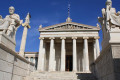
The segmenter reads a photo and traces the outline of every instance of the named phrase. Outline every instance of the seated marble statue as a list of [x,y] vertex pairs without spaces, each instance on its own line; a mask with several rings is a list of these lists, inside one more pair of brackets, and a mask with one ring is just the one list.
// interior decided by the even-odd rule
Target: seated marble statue
[[10,8],[9,6],[9,11],[10,15],[7,15],[3,20],[1,15],[0,17],[0,29],[3,29],[3,32],[9,36],[9,37],[14,38],[15,38],[16,32],[18,27],[22,24],[22,19],[21,21],[19,15],[14,13],[15,9],[15,8],[11,6]]
[[120,12],[116,13],[116,9],[115,8],[111,8],[110,11],[110,22],[115,25],[120,26]]
[[105,10],[105,8],[102,9],[102,13],[103,17],[98,17],[98,19],[101,25],[102,25],[106,26],[107,31],[110,31],[111,29],[111,24],[112,26],[112,27],[119,26],[120,26],[120,11],[116,12],[116,9],[114,8],[112,8],[112,2],[107,2],[107,6],[108,6]]

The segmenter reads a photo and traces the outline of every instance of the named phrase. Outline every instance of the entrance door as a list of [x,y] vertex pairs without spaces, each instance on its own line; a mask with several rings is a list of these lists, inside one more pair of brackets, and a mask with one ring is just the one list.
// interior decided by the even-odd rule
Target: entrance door
[[73,59],[72,61],[72,55],[66,55],[66,71],[72,71],[73,63],[72,64]]

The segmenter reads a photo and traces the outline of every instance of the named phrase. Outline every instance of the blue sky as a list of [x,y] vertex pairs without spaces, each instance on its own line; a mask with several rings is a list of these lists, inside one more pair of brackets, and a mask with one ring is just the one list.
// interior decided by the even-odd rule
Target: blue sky
[[[30,12],[31,16],[31,24],[30,22],[31,27],[28,31],[26,47],[26,52],[38,52],[39,50],[39,33],[38,31],[39,25],[43,24],[43,27],[51,25],[60,23],[65,22],[65,21],[67,17],[67,13],[68,1],[69,1],[71,5],[70,14],[71,17],[73,22],[75,22],[89,25],[96,26],[97,21],[98,23],[97,17],[100,16],[101,16],[101,9],[104,8],[105,8],[105,4],[106,0],[1,0],[0,9],[0,15],[2,15],[4,19],[4,17],[9,14],[8,9],[10,6],[14,6],[15,8],[15,13],[19,14],[21,19],[23,19],[24,20],[28,12]],[[17,32],[16,37],[16,51],[18,52],[20,48],[21,40],[22,38],[23,28],[24,27],[20,26]],[[112,0],[113,2],[113,7],[114,7],[118,10],[120,10],[120,0]],[[100,44],[101,46],[102,36],[102,31],[100,31]]]

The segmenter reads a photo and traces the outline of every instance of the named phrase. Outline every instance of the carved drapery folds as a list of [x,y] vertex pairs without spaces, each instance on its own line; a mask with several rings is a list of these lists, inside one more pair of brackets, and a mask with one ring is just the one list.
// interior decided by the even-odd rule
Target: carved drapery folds
[[10,15],[8,15],[3,19],[1,15],[0,16],[0,30],[2,31],[10,37],[15,40],[15,37],[17,29],[22,23],[24,21],[20,20],[20,19],[19,15],[14,13],[15,10],[14,7],[10,6],[12,7],[9,7],[9,11]]
[[102,13],[103,17],[98,17],[98,19],[102,27],[106,27],[105,28],[107,32],[111,31],[111,29],[116,27],[120,27],[120,11],[116,12],[116,9],[114,8],[112,8],[112,1],[107,0],[109,1],[106,2],[106,8],[104,8],[102,9]]

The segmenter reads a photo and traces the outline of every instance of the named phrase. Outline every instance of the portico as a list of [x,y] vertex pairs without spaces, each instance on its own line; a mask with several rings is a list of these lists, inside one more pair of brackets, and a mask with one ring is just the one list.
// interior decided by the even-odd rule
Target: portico
[[69,20],[67,20],[67,22],[51,26],[45,27],[46,28],[41,28],[39,29],[40,33],[40,45],[38,61],[38,66],[37,70],[42,71],[65,71],[82,72],[88,72],[90,71],[89,68],[90,63],[94,61],[99,55],[100,50],[99,47],[99,38],[98,31],[101,29],[98,27],[90,26],[82,24],[72,22]]

